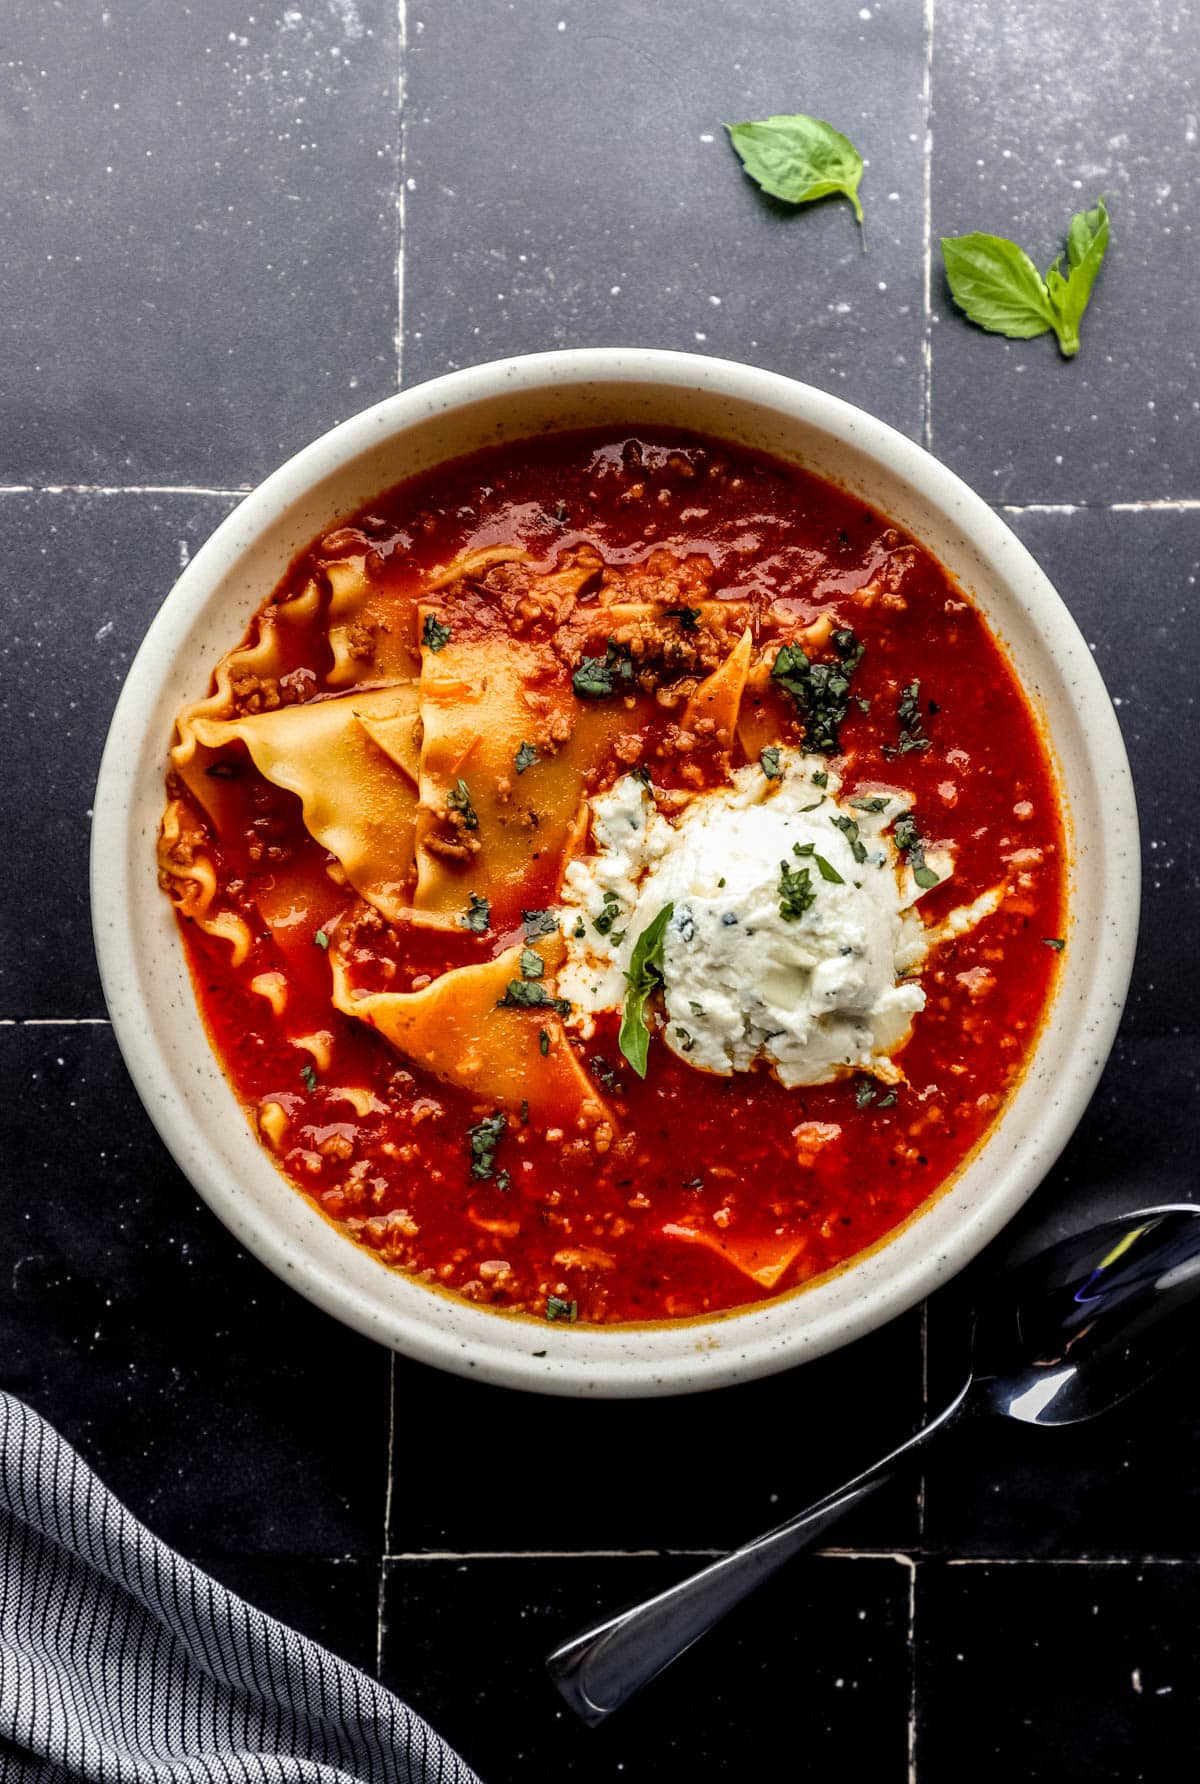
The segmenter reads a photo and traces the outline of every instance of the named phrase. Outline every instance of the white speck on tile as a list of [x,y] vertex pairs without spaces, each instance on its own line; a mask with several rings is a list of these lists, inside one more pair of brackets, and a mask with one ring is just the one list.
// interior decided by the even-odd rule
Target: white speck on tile
[[721,305],[722,300],[719,295],[713,294],[709,294],[709,302],[711,306],[718,307]]
[[694,340],[699,343],[703,343],[707,340],[707,336],[705,332],[701,331],[694,331]]
[[[95,641],[100,642],[112,633],[115,622],[110,618],[103,623],[94,634]],[[181,540],[180,545],[181,567],[185,566],[187,561],[186,546]]]
[[699,136],[700,143],[710,144],[714,142],[715,138],[713,133],[707,132],[702,132]]
[[618,284],[617,284],[610,287],[610,295],[615,296],[620,294],[622,287]]

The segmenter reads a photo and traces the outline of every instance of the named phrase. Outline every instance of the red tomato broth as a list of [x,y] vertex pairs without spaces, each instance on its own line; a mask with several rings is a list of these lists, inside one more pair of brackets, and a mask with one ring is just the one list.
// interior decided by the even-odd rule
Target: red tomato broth
[[[711,557],[714,596],[750,599],[757,615],[777,600],[804,622],[828,610],[867,647],[852,688],[871,708],[852,707],[841,728],[843,799],[876,785],[906,786],[925,841],[954,845],[955,873],[921,900],[929,923],[1004,879],[1022,881],[992,917],[931,955],[921,974],[928,1001],[900,1058],[907,1081],[891,1106],[859,1105],[861,1077],[787,1091],[765,1070],[721,1078],[695,1070],[656,1041],[641,1083],[618,1053],[615,1017],[603,1017],[580,1052],[610,1098],[621,1136],[610,1152],[510,1119],[495,1155],[511,1185],[471,1181],[468,1133],[491,1105],[410,1065],[377,1034],[331,1007],[329,958],[314,936],[360,905],[351,889],[329,878],[326,853],[305,833],[298,799],[267,784],[250,765],[223,789],[222,825],[213,850],[220,886],[250,918],[256,939],[245,963],[233,969],[227,945],[182,922],[202,1011],[219,1060],[252,1121],[265,1099],[276,1099],[292,1118],[280,1165],[325,1214],[389,1262],[496,1307],[544,1315],[550,1294],[575,1305],[579,1319],[602,1322],[694,1317],[765,1299],[823,1275],[888,1235],[947,1183],[986,1132],[1026,1063],[1053,986],[1064,919],[1065,841],[1052,770],[1033,712],[981,615],[930,556],[858,499],[777,460],[675,432],[632,443],[605,432],[562,434],[487,450],[403,484],[298,558],[273,598],[295,595],[329,558],[372,544],[372,571],[390,585],[416,645],[420,572],[479,545],[523,544],[551,569],[563,548],[589,542],[612,564],[638,565],[656,548]],[[521,937],[512,927],[483,935],[402,925],[350,956],[356,986],[404,990],[449,968],[488,959]],[[680,1225],[706,1232],[717,1247],[729,1237],[803,1240],[800,1256],[767,1288],[712,1249],[663,1232]],[[896,757],[898,692],[916,678],[929,747]],[[641,700],[634,717],[656,785],[671,786],[677,765],[653,752],[670,715]],[[320,628],[305,629],[288,647],[320,692],[330,657]],[[854,599],[879,571],[902,561],[902,606]],[[285,1028],[249,980],[284,969],[290,986]],[[314,1079],[293,1037],[325,1030],[332,1038],[332,1063]],[[841,1135],[809,1153],[792,1131],[809,1123],[836,1124]],[[385,1108],[360,1118],[336,1089],[365,1085]],[[799,743],[803,734],[784,698],[775,695],[778,742]],[[554,899],[545,863],[530,872],[526,909]],[[251,856],[265,836],[288,855],[278,866]],[[596,787],[612,783],[623,763],[599,763]],[[1019,869],[1007,858],[1020,849],[1042,854]],[[465,871],[462,893],[487,891]],[[273,928],[259,914],[264,901],[277,909]]]

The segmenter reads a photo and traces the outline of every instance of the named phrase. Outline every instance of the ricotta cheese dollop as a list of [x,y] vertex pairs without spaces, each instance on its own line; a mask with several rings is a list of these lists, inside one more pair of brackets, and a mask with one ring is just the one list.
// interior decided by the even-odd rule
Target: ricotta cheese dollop
[[[670,1048],[696,1068],[727,1076],[765,1062],[786,1087],[819,1083],[859,1070],[893,1082],[901,1075],[891,1056],[905,1043],[926,996],[914,972],[927,953],[926,929],[913,908],[921,893],[888,828],[912,801],[902,789],[878,790],[843,803],[840,778],[824,758],[780,747],[775,779],[756,765],[734,771],[726,787],[690,796],[679,811],[662,809],[681,796],[655,793],[641,779],[627,774],[591,802],[594,852],[568,864],[561,893],[567,956],[558,978],[558,992],[572,1003],[572,1023],[588,1034],[599,1011],[621,1009],[633,947],[648,924],[669,903],[673,908],[661,944],[666,1022],[660,1034]],[[952,871],[949,855],[930,849],[926,864],[941,881]]]

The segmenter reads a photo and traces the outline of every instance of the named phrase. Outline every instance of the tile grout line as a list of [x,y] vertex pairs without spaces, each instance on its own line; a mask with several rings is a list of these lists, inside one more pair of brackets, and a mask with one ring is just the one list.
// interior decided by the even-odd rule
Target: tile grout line
[[925,55],[922,90],[925,129],[923,151],[923,225],[924,247],[923,282],[922,407],[922,438],[926,450],[932,452],[932,93],[935,0],[924,0],[923,18],[925,42]]
[[[863,1549],[824,1547],[808,1551],[808,1558],[841,1561],[893,1562],[915,1571],[924,1562],[951,1567],[972,1566],[989,1567],[1189,1567],[1200,1570],[1200,1558],[1193,1556],[1162,1556],[1145,1553],[1108,1555],[1056,1556],[947,1555],[931,1552],[918,1546],[911,1549]],[[584,1561],[638,1559],[715,1559],[734,1552],[724,1548],[642,1548],[636,1549],[530,1550],[427,1550],[387,1552],[383,1558],[385,1564],[397,1563],[517,1561]]]
[[907,1743],[907,1784],[917,1784],[918,1702],[918,1687],[915,1631],[916,1605],[917,1563],[915,1559],[911,1562],[908,1592],[906,1642],[909,1664],[909,1689]]
[[388,1383],[388,1414],[386,1482],[377,1608],[376,1675],[382,1676],[385,1624],[385,1609],[388,1554],[393,1496],[395,1445],[395,1375],[396,1355],[392,1350],[389,1354]]
[[[126,496],[202,497],[240,500],[253,492],[253,485],[223,487],[161,484],[131,485],[46,484],[0,484],[0,496],[80,495],[101,497]],[[1026,514],[1072,515],[1078,512],[1115,513],[1191,513],[1200,511],[1200,498],[1164,498],[1106,502],[990,503],[998,513],[1015,515]],[[403,308],[403,285],[400,255],[397,259],[397,302],[401,319]],[[397,379],[402,376],[402,343],[397,331]],[[924,429],[926,447],[930,446],[931,424]]]
[[76,494],[94,496],[137,495],[157,495],[241,498],[251,493],[254,485],[229,487],[156,484],[118,486],[79,484],[0,484],[0,495],[49,495]]
[[109,1018],[87,1018],[62,1017],[58,1018],[0,1018],[0,1027],[17,1026],[23,1027],[102,1026],[107,1027],[111,1026]]
[[397,84],[396,227],[396,322],[395,345],[397,389],[403,389],[404,359],[404,318],[405,296],[404,259],[407,211],[405,181],[406,173],[405,108],[407,80],[407,0],[397,0],[398,55]]

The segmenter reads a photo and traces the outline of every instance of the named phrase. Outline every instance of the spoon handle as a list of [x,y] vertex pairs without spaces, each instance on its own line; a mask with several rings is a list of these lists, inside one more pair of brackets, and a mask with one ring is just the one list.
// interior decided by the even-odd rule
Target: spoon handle
[[728,1612],[797,1553],[817,1542],[836,1521],[876,1490],[936,1436],[940,1436],[958,1422],[968,1404],[970,1378],[953,1400],[909,1439],[870,1468],[785,1523],[654,1596],[576,1634],[548,1655],[546,1665],[559,1692],[587,1725],[597,1726],[716,1624]]

